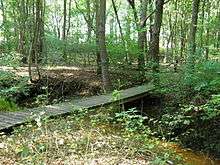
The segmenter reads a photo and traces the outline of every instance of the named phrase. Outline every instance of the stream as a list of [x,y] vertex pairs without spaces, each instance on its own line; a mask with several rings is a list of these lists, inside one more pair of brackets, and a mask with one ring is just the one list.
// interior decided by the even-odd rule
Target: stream
[[165,147],[167,147],[175,151],[177,154],[182,156],[184,160],[184,163],[191,165],[220,165],[220,160],[216,160],[200,152],[196,152],[192,150],[183,148],[177,144],[170,143],[164,142],[162,142],[162,145]]

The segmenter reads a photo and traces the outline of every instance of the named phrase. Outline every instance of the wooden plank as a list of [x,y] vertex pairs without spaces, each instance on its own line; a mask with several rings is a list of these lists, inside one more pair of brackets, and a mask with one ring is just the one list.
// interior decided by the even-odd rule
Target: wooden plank
[[[0,130],[8,128],[12,127],[11,126],[11,124],[10,124],[0,121]],[[0,118],[0,120],[1,120],[1,119]]]
[[69,113],[75,108],[84,108],[89,109],[102,106],[116,102],[120,103],[118,104],[123,104],[134,100],[142,98],[147,95],[148,92],[154,88],[155,87],[151,84],[147,84],[149,85],[146,85],[135,87],[120,91],[119,94],[119,98],[116,99],[118,100],[113,100],[112,95],[113,94],[108,94],[79,99],[64,103],[45,106],[31,109],[27,109],[26,111],[16,112],[8,112],[0,113],[0,130],[24,123],[28,121],[32,121],[34,120],[34,116],[39,115],[47,116],[49,117],[61,115]]
[[2,115],[0,115],[0,118],[1,122],[8,123],[9,124],[13,124],[11,125],[16,124],[17,124],[24,121],[24,119],[19,119],[12,116]]
[[24,120],[28,118],[29,114],[28,113],[16,112],[7,112],[5,113],[1,113],[0,115],[2,115],[15,118],[15,119]]

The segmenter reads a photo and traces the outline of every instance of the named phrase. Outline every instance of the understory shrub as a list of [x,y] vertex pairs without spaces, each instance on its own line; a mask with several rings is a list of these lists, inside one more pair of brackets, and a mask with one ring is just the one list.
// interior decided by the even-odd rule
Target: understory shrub
[[1,53],[0,56],[0,66],[4,66],[17,67],[20,65],[22,57],[21,55],[15,52],[12,52],[8,53]]
[[181,78],[182,82],[180,83],[182,94],[183,95],[187,95],[192,97],[193,94],[194,96],[199,95],[197,94],[207,97],[213,94],[218,94],[216,93],[220,92],[220,63],[215,61],[207,61],[200,63],[196,64],[194,70],[190,72],[189,72],[186,70],[184,70],[184,73],[182,79]]
[[11,101],[9,101],[3,98],[0,98],[0,112],[3,111],[15,111],[19,110],[15,103]]
[[160,136],[164,136],[169,139],[178,139],[186,146],[192,148],[196,150],[201,150],[214,155],[220,158],[220,126],[219,128],[220,122],[220,94],[216,95],[213,95],[210,100],[206,103],[198,106],[194,105],[181,106],[183,107],[179,110],[175,112],[171,112],[167,111],[161,118],[160,120],[156,121],[158,128],[161,128],[159,132]]
[[126,130],[130,132],[139,131],[146,131],[146,133],[150,133],[150,131],[146,125],[144,123],[148,118],[147,116],[143,117],[143,116],[138,114],[138,111],[134,108],[132,108],[127,111],[123,111],[119,113],[116,113],[115,116],[116,121],[120,122],[124,126]]
[[0,96],[4,98],[9,99],[16,101],[20,95],[25,95],[27,94],[29,89],[28,84],[28,78],[26,77],[22,77],[18,76],[15,74],[11,72],[5,71],[0,71]]

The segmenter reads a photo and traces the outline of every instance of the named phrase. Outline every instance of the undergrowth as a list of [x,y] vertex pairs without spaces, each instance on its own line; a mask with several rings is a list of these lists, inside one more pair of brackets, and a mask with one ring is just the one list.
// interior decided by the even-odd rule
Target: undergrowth
[[152,119],[151,124],[156,128],[157,136],[165,137],[170,140],[179,140],[182,144],[195,150],[199,150],[215,156],[220,158],[220,152],[219,148],[220,140],[220,131],[219,127],[220,121],[220,76],[220,67],[219,62],[211,61],[207,61],[195,65],[194,71],[189,72],[183,68],[177,73],[165,77],[161,76],[161,82],[168,85],[160,89],[159,93],[162,93],[164,97],[164,109],[160,117],[156,119]]
[[1,141],[0,146],[0,161],[4,164],[12,164],[16,163],[23,164],[113,164],[133,164],[144,165],[148,164],[159,165],[167,164],[169,161],[181,165],[182,159],[171,150],[162,145],[161,142],[156,139],[151,137],[151,132],[143,123],[145,119],[143,117],[136,114],[135,110],[130,110],[128,113],[120,112],[114,108],[110,107],[106,109],[103,108],[94,110],[90,110],[74,108],[70,116],[63,118],[48,119],[43,117],[43,113],[35,117],[36,124],[30,123],[25,126],[21,126],[14,131],[12,135],[2,135],[0,138]]
[[0,96],[11,100],[15,101],[22,95],[27,95],[29,90],[28,79],[27,77],[21,77],[11,72],[5,71],[0,70]]
[[2,111],[6,112],[4,111],[18,111],[19,109],[15,103],[11,101],[9,101],[5,99],[0,97],[0,113]]

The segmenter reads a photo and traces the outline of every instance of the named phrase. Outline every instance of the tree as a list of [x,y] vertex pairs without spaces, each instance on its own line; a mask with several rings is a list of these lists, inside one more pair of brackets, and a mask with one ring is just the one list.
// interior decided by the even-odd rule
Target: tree
[[7,41],[8,39],[7,34],[7,30],[8,30],[6,25],[7,21],[7,19],[5,11],[5,6],[3,0],[0,1],[0,2],[2,14],[2,25],[0,26],[2,26],[4,30],[3,29],[4,39],[5,40]]
[[113,90],[112,89],[112,85],[110,80],[109,67],[109,63],[108,54],[106,48],[105,28],[106,18],[106,0],[99,0],[100,5],[99,8],[98,14],[99,14],[98,24],[97,31],[99,35],[98,36],[98,41],[100,54],[101,62],[102,79],[104,90],[109,91]]
[[[205,34],[206,38],[205,43],[206,44],[205,53],[205,59],[208,60],[209,56],[209,45],[210,31],[209,24],[206,26],[206,36]],[[210,18],[210,6],[211,8],[209,0],[207,0],[206,4],[207,2],[207,8],[206,6],[208,21]],[[203,3],[205,3],[204,1]],[[209,21],[207,22],[209,23]],[[217,42],[219,42],[218,40]],[[220,18],[219,19],[220,21]]]
[[119,27],[119,31],[121,36],[121,41],[122,39],[123,46],[126,51],[126,60],[125,60],[128,65],[129,61],[127,60],[129,60],[128,56],[126,43],[123,32],[120,20],[118,14],[117,8],[114,0],[112,0],[112,3],[113,7],[117,22]]
[[140,71],[142,77],[144,73],[144,71],[145,57],[147,41],[146,38],[146,19],[147,21],[146,16],[147,18],[146,14],[148,1],[146,0],[141,0],[140,2],[141,8],[140,13],[140,17],[138,17],[138,15],[135,2],[134,0],[128,0],[129,3],[132,9],[136,25],[136,29],[138,32],[138,44],[139,48],[138,59],[138,67]]
[[64,0],[63,3],[63,18],[64,16],[63,20],[63,24],[62,39],[64,44],[63,53],[63,57],[65,61],[67,61],[66,46],[66,32],[67,18],[67,0]]
[[192,7],[192,13],[191,22],[189,38],[189,46],[188,63],[189,69],[193,69],[194,68],[195,60],[196,44],[196,38],[197,26],[198,16],[199,10],[200,0],[193,0]]
[[162,22],[163,10],[164,0],[156,0],[156,6],[154,20],[154,24],[152,26],[151,36],[149,48],[149,52],[151,59],[153,63],[153,67],[152,68],[154,73],[158,73],[159,71],[159,47],[160,31]]
[[40,0],[36,0],[32,5],[33,5],[32,15],[33,21],[32,28],[33,34],[30,39],[31,41],[29,48],[28,55],[29,76],[31,81],[32,81],[32,73],[31,68],[33,61],[35,64],[38,75],[39,80],[41,77],[40,70],[39,72],[39,67],[38,63],[39,63],[41,56],[42,58],[43,49],[44,31],[44,15],[45,1]]
[[95,13],[96,17],[96,28],[95,33],[96,47],[97,45],[96,50],[96,56],[97,70],[97,74],[100,75],[101,75],[102,71],[101,66],[101,60],[99,46],[99,30],[98,32],[99,28],[100,14],[99,15],[100,4],[99,0],[95,0],[95,8],[96,12],[95,10],[96,15]]

